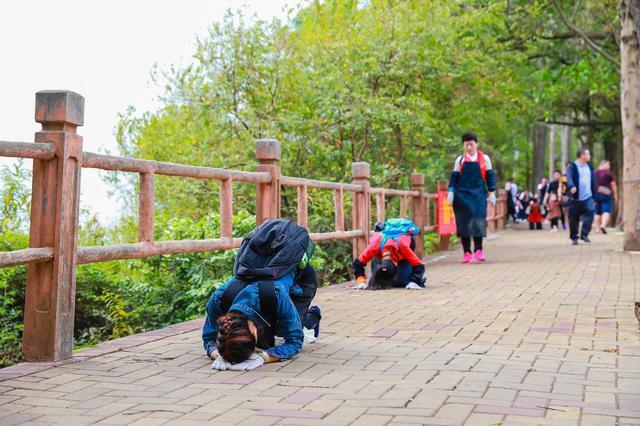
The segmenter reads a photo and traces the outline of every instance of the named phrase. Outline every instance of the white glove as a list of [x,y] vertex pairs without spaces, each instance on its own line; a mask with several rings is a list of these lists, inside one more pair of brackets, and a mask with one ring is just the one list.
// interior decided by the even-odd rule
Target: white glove
[[256,368],[260,367],[264,364],[265,360],[261,356],[256,353],[253,353],[248,360],[235,364],[233,364],[225,360],[222,356],[218,356],[211,365],[211,369],[214,369],[222,371],[228,370],[235,371],[252,370]]
[[449,191],[447,196],[447,200],[449,205],[452,205],[454,200],[454,192],[450,191]]
[[229,370],[237,371],[248,370],[252,370],[263,366],[265,362],[264,358],[256,353],[253,353],[250,358],[240,363],[232,364]]
[[491,204],[495,206],[496,204],[496,197],[495,192],[491,192],[489,195],[489,199]]
[[232,364],[231,363],[226,361],[222,356],[218,355],[211,365],[211,369],[219,370],[221,371],[230,370],[232,366]]
[[315,333],[313,329],[308,329],[304,327],[303,328],[303,335],[304,337],[303,344],[308,344],[315,343],[318,339],[315,335]]
[[413,282],[409,282],[406,286],[405,288],[411,290],[424,290],[424,287],[419,286],[417,283]]

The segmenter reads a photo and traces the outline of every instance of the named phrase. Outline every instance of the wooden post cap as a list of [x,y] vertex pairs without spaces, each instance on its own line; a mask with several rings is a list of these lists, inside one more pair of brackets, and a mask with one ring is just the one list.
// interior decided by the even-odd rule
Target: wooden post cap
[[276,139],[258,139],[256,143],[256,156],[258,160],[280,160],[281,156],[281,149],[280,142]]
[[366,162],[355,162],[353,163],[352,164],[352,177],[355,178],[367,178],[367,180],[370,176],[370,164]]
[[410,177],[410,181],[412,186],[424,186],[425,179],[423,174],[414,172],[415,173],[412,173]]
[[35,121],[39,123],[68,123],[81,127],[84,123],[84,97],[79,94],[72,91],[64,90],[45,90],[36,93]]

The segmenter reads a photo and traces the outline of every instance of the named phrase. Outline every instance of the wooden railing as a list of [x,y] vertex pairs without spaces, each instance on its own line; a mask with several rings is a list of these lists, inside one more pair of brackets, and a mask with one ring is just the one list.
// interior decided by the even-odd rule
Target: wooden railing
[[[256,224],[280,216],[281,186],[297,187],[297,223],[308,228],[308,188],[314,188],[334,191],[334,231],[310,234],[313,241],[352,240],[353,252],[356,256],[366,247],[371,231],[371,197],[375,196],[375,219],[382,222],[386,216],[386,197],[400,197],[400,216],[409,217],[426,232],[437,229],[437,221],[430,204],[437,202],[437,195],[424,192],[424,175],[417,173],[411,175],[411,190],[370,188],[370,165],[364,162],[352,163],[352,183],[339,183],[284,176],[280,172],[280,145],[277,140],[263,139],[257,141],[256,154],[258,162],[255,172],[231,170],[111,156],[82,151],[83,138],[75,132],[84,120],[84,98],[77,93],[66,91],[43,91],[36,94],[36,121],[42,124],[42,130],[35,134],[35,143],[0,141],[0,156],[33,159],[33,174],[29,248],[10,252],[0,252],[0,268],[28,263],[23,343],[23,357],[29,361],[53,361],[71,357],[73,344],[73,325],[75,310],[75,277],[77,265],[121,259],[131,259],[158,255],[233,249],[240,246],[242,239],[233,237],[233,182],[256,184]],[[81,168],[138,173],[140,177],[138,243],[77,247]],[[200,240],[154,241],[154,175],[176,176],[220,181],[220,237]],[[503,226],[506,213],[506,199],[502,195],[496,208],[490,206],[488,213],[490,230]],[[352,230],[345,229],[345,192],[352,192]],[[417,255],[423,255],[423,239],[419,238],[416,245]]]

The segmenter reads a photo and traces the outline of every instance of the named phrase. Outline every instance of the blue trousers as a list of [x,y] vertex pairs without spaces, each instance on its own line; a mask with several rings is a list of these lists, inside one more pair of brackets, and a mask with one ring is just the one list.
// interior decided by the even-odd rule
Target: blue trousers
[[[582,201],[574,199],[569,200],[569,215],[570,237],[573,240],[579,237],[587,237],[590,233],[594,217],[595,207],[593,198],[589,198]],[[579,232],[579,224],[582,220],[582,227]]]

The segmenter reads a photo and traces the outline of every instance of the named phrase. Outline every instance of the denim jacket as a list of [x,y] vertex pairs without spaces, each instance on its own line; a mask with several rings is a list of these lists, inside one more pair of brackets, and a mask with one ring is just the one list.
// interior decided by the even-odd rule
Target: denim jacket
[[[297,288],[294,282],[295,271],[292,271],[281,279],[274,282],[277,301],[277,324],[276,335],[286,340],[282,345],[267,349],[266,352],[281,359],[288,359],[295,356],[300,352],[303,342],[303,334],[301,320],[289,294]],[[207,314],[202,333],[203,344],[208,356],[216,349],[218,328],[216,321],[222,314],[221,307],[222,294],[225,290],[236,278],[232,278],[217,289],[208,301],[206,309]],[[229,310],[239,312],[245,315],[257,325],[269,325],[263,317],[260,312],[259,292],[257,282],[252,282],[238,294]]]

